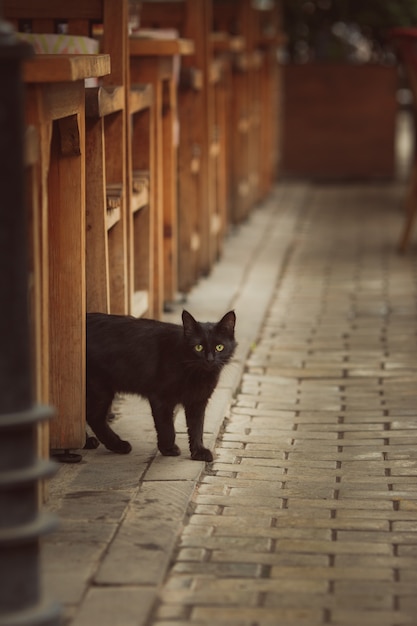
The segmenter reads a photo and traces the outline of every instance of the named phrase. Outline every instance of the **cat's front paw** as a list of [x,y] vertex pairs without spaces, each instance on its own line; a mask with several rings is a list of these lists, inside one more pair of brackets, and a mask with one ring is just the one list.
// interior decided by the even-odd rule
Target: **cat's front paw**
[[213,461],[213,456],[210,450],[207,449],[203,447],[202,448],[198,448],[198,449],[191,452],[191,459],[200,461],[211,462]]
[[86,439],[85,446],[84,444],[84,449],[95,449],[99,447],[100,443],[98,439],[96,437],[92,436],[87,436]]
[[111,444],[111,448],[110,446],[105,446],[110,450],[119,454],[127,454],[131,452],[132,448],[131,444],[128,441],[120,439],[118,441]]
[[162,455],[167,456],[178,456],[182,453],[181,452],[180,448],[175,444],[170,448],[165,448],[159,447],[159,450]]

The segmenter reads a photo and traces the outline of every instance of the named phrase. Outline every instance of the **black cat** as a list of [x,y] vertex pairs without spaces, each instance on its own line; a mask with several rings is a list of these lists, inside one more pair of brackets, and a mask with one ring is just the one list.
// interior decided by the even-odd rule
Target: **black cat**
[[182,316],[183,326],[149,319],[89,312],[87,316],[87,421],[97,437],[108,449],[123,454],[131,452],[130,442],[121,439],[110,427],[107,421],[107,415],[116,391],[141,395],[149,400],[157,434],[158,448],[163,455],[174,456],[181,454],[175,442],[175,432],[173,418],[175,406],[183,404],[185,411],[191,457],[195,460],[213,461],[212,453],[203,446],[203,425],[206,405],[216,386],[223,366],[232,358],[236,345],[234,335],[235,313],[231,310],[217,323],[201,323],[196,321],[190,313],[183,311]]

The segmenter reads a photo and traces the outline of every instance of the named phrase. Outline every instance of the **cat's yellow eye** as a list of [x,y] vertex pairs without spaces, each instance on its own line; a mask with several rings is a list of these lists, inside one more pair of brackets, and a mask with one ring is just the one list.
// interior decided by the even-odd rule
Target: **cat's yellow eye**
[[216,346],[216,350],[217,352],[221,352],[224,348],[224,345],[222,344],[217,344]]
[[203,350],[203,346],[201,344],[197,344],[194,349],[195,349],[196,352],[202,352]]

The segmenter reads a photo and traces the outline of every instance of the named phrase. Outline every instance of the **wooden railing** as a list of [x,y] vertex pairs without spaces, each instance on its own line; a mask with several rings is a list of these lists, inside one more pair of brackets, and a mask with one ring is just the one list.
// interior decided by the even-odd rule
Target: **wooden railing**
[[[142,30],[128,37],[128,0],[3,0],[3,12],[17,30],[50,35],[62,29],[70,35],[94,38],[100,42],[97,54],[38,56],[26,65],[26,121],[33,131],[27,145],[39,148],[28,152],[28,196],[31,209],[31,293],[37,398],[58,408],[46,445],[61,449],[79,448],[84,444],[85,344],[85,313],[92,310],[161,318],[164,307],[175,301],[179,292],[186,294],[202,275],[207,275],[221,254],[231,225],[241,222],[269,192],[276,177],[279,155],[279,67],[275,55],[280,29],[278,9],[265,12],[254,10],[251,0],[181,0],[166,2],[142,2],[140,17]],[[96,86],[85,88],[84,78],[98,78]]]

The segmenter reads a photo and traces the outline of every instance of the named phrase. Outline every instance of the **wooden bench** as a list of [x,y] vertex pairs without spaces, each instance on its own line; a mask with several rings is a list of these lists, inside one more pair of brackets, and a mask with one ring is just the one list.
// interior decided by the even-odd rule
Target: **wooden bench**
[[39,401],[55,405],[58,416],[50,423],[50,447],[55,448],[78,448],[83,446],[85,439],[85,319],[86,308],[85,285],[85,114],[84,78],[104,75],[111,69],[108,55],[86,56],[53,56],[45,55],[36,57],[25,64],[24,79],[26,86],[26,123],[35,129],[39,145],[39,156],[31,166],[33,184],[28,195],[32,220],[31,229],[33,279],[32,294],[37,396]]
[[211,29],[211,0],[186,0],[170,2],[143,2],[141,10],[141,27],[159,29],[174,29],[180,37],[192,40],[194,44],[193,53],[181,59],[180,87],[178,97],[178,113],[180,132],[180,139],[178,153],[178,286],[180,291],[187,293],[201,275],[208,274],[218,254],[217,235],[219,230],[218,207],[216,201],[216,180],[217,138],[214,113],[214,97],[210,35]]
[[[152,109],[153,101],[149,85],[130,93],[128,73],[128,0],[91,0],[55,3],[50,0],[35,0],[30,3],[19,0],[6,2],[5,14],[15,27],[40,33],[54,33],[63,23],[68,34],[88,36],[99,29],[101,45],[111,56],[111,74],[109,56],[93,56],[83,59],[94,71],[81,70],[82,57],[55,56],[52,60],[40,54],[32,65],[28,81],[53,80],[57,78],[38,74],[38,69],[47,64],[64,68],[66,63],[73,72],[67,80],[76,81],[78,109],[77,125],[64,117],[67,96],[63,95],[58,131],[52,132],[51,120],[57,115],[46,107],[56,107],[50,96],[51,88],[42,84],[27,89],[28,122],[32,121],[39,135],[40,153],[39,165],[29,167],[34,211],[32,230],[35,275],[33,292],[36,357],[38,364],[38,399],[57,405],[58,417],[52,423],[50,445],[54,448],[80,448],[85,441],[85,314],[87,310],[121,313],[153,314],[152,258],[151,231],[152,208],[149,204],[149,156],[142,159],[147,178],[146,183],[133,172],[131,113]],[[81,169],[77,176],[68,166],[61,173],[57,142],[64,133],[77,135]],[[89,74],[102,77],[99,87],[84,89],[84,78]],[[71,268],[70,286],[64,283],[60,265]],[[41,193],[40,218],[35,204],[37,183]],[[73,86],[65,91],[71,103]],[[52,258],[54,271],[47,279]],[[137,214],[147,215],[138,224]],[[98,58],[104,71],[96,69]],[[40,172],[38,177],[32,175],[38,168]],[[56,283],[51,289],[52,276]]]
[[157,223],[156,218],[156,204],[152,192],[157,180],[155,146],[155,125],[156,109],[152,84],[134,84],[129,91],[128,140],[130,144],[128,151],[128,186],[131,191],[130,202],[130,228],[128,245],[131,282],[131,313],[136,316],[146,315],[159,318],[162,313],[162,304],[154,277],[155,260],[161,253],[162,244],[156,234]]
[[156,310],[161,314],[164,304],[174,301],[177,291],[178,226],[177,211],[177,153],[178,149],[177,128],[177,88],[175,66],[175,59],[183,55],[191,54],[193,50],[193,42],[177,38],[159,39],[136,37],[131,37],[130,42],[130,78],[132,85],[148,83],[152,86],[155,111],[152,139],[154,143],[151,186],[151,203],[154,207],[154,218],[153,237],[154,243],[153,268],[154,300]]
[[277,175],[279,112],[279,68],[276,56],[276,49],[282,41],[280,33],[280,16],[278,3],[268,10],[258,10],[250,0],[242,0],[235,2],[224,0],[213,0],[213,18],[214,28],[217,38],[216,47],[221,46],[221,35],[227,35],[239,38],[239,47],[234,50],[231,80],[230,121],[231,127],[231,218],[233,222],[238,223],[246,218],[252,209],[268,192]]
[[232,106],[233,98],[233,69],[235,56],[244,50],[245,46],[244,37],[217,30],[211,33],[211,39],[213,55],[213,65],[218,67],[219,79],[215,85],[215,113],[216,127],[218,128],[219,154],[217,161],[216,180],[218,199],[221,214],[224,214],[219,240],[219,247],[221,251],[223,237],[226,233],[230,224],[234,222],[232,207],[233,207],[233,186],[232,182],[233,160],[233,145],[234,139],[232,130],[233,126]]
[[[87,309],[107,312],[158,315],[160,310],[153,300],[153,282],[152,261],[154,250],[148,247],[149,254],[145,257],[142,251],[151,237],[153,212],[148,191],[150,183],[144,186],[139,183],[133,171],[133,131],[131,126],[136,106],[149,109],[154,105],[146,87],[146,98],[130,89],[128,61],[128,0],[65,0],[59,3],[48,0],[38,0],[28,3],[23,0],[7,0],[6,15],[18,27],[30,27],[33,32],[52,33],[63,23],[69,35],[95,36],[99,38],[101,51],[111,56],[111,73],[94,89],[87,89],[87,147],[89,155],[87,162],[87,214],[86,218],[87,240]],[[152,140],[141,159],[149,180],[149,152],[152,148]],[[138,211],[143,209],[145,218],[138,220]],[[135,162],[139,161],[136,148]]]

